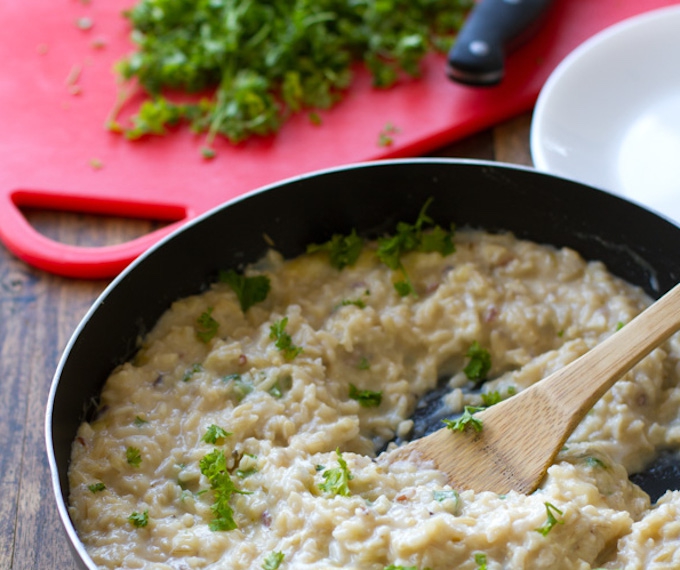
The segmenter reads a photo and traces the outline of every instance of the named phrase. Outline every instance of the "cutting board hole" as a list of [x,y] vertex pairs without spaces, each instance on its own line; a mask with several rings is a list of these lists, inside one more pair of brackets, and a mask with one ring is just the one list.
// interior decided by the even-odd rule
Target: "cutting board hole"
[[95,247],[111,246],[127,242],[162,228],[182,218],[175,220],[153,220],[100,214],[78,213],[64,211],[46,210],[38,208],[20,208],[21,212],[31,226],[38,232],[54,241],[69,245]]

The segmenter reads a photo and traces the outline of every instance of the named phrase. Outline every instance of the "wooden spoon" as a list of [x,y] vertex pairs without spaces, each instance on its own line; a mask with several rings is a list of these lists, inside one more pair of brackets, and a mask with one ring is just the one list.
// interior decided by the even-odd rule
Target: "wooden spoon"
[[536,489],[571,433],[591,408],[612,385],[645,356],[680,329],[680,283],[610,337],[573,362],[520,393],[475,415],[483,424],[480,432],[469,429],[459,433],[445,428],[390,452],[388,461],[407,459],[419,462],[429,462],[448,475],[450,484],[458,490],[493,491],[500,494],[513,490],[529,494]]

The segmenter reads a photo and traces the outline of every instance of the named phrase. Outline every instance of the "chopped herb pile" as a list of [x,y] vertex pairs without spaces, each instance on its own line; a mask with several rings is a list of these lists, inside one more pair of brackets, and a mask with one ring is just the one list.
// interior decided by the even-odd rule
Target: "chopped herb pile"
[[355,385],[350,383],[349,388],[349,397],[359,402],[362,407],[368,408],[379,407],[382,400],[382,392],[380,391],[362,390],[358,389]]
[[212,452],[201,459],[199,465],[201,472],[208,480],[214,495],[214,502],[211,509],[215,517],[210,524],[210,529],[214,531],[226,531],[236,529],[237,525],[233,517],[233,510],[229,503],[233,494],[236,493],[246,494],[246,492],[238,490],[234,484],[227,470],[226,459],[222,450],[217,449]]
[[[141,0],[124,14],[132,26],[132,38],[137,50],[117,63],[117,73],[126,82],[135,81],[149,96],[132,118],[130,128],[119,125],[116,116],[126,100],[123,96],[108,127],[133,139],[150,134],[164,135],[168,126],[187,121],[195,131],[208,133],[204,153],[209,157],[215,156],[210,144],[219,133],[235,143],[254,135],[266,135],[277,131],[291,114],[305,110],[318,117],[314,110],[332,108],[352,82],[351,66],[362,60],[371,73],[375,87],[389,87],[399,80],[400,75],[418,76],[422,57],[430,50],[446,51],[474,0],[319,0],[315,2],[282,0],[240,2],[235,0]],[[192,93],[212,92],[196,101],[172,102],[166,95],[168,90]]]
[[336,468],[325,469],[322,474],[324,481],[319,484],[319,488],[324,492],[335,495],[346,496],[350,496],[349,481],[353,479],[353,476],[350,472],[346,462],[338,448],[336,450],[337,458],[339,466]]
[[269,278],[263,275],[248,277],[239,274],[233,270],[229,270],[220,272],[220,281],[228,284],[236,294],[243,312],[245,313],[249,308],[255,304],[265,300],[270,290],[270,282]]
[[287,360],[293,360],[296,356],[302,352],[302,348],[294,345],[291,337],[285,330],[289,319],[285,316],[284,318],[270,326],[270,339],[274,340],[276,348],[283,353],[284,358]]

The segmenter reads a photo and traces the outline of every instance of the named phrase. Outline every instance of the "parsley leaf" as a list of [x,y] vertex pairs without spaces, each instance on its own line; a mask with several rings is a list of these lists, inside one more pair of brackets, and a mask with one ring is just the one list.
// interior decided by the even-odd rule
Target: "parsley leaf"
[[204,343],[208,343],[217,333],[219,328],[219,324],[212,316],[213,307],[210,307],[199,316],[196,321],[197,326],[196,333],[197,338]]
[[307,253],[326,252],[329,254],[331,265],[340,270],[347,266],[351,266],[355,264],[362,250],[364,242],[362,238],[357,235],[355,229],[348,235],[334,234],[330,240],[321,244],[311,244],[307,246]]
[[349,388],[349,397],[359,402],[362,407],[371,408],[380,406],[382,399],[382,391],[359,390],[354,384],[350,383]]
[[236,294],[243,312],[245,313],[249,308],[255,304],[265,300],[270,290],[270,279],[264,275],[249,277],[239,274],[235,271],[231,269],[227,271],[221,271],[219,277],[221,281],[229,285]]
[[127,463],[134,467],[139,467],[141,463],[142,459],[140,449],[131,446],[126,448],[126,457]]
[[262,566],[263,570],[277,570],[284,559],[284,552],[271,552],[265,559]]
[[142,513],[134,512],[128,517],[128,521],[134,526],[138,528],[142,528],[148,526],[148,510],[146,510]]
[[211,424],[202,438],[202,442],[203,441],[210,444],[216,444],[218,440],[222,440],[232,434],[231,432],[227,432],[222,428],[214,424]]
[[103,491],[107,488],[103,482],[97,482],[97,483],[89,485],[88,484],[88,488],[93,494],[99,492]]
[[491,367],[491,356],[488,350],[482,348],[478,342],[474,341],[465,355],[470,359],[464,370],[464,371],[468,379],[478,381],[483,380],[487,375]]
[[232,480],[227,470],[226,459],[222,450],[217,449],[200,460],[199,465],[201,472],[208,480],[214,495],[214,502],[211,509],[215,517],[209,526],[212,531],[226,531],[236,529],[237,525],[233,517],[234,512],[229,502],[234,493],[248,494],[248,493],[237,489]]
[[414,225],[402,221],[397,224],[395,235],[378,238],[377,257],[390,269],[401,272],[403,279],[396,281],[394,286],[398,294],[403,297],[416,292],[403,266],[401,259],[404,254],[414,251],[429,252],[439,252],[443,257],[456,251],[453,242],[455,227],[453,223],[448,231],[436,225],[428,232],[423,228],[427,225],[431,225],[435,223],[427,214],[427,210],[434,199],[429,198],[422,207]]
[[476,570],[487,570],[487,558],[486,554],[478,552],[479,553],[475,553],[474,558],[475,562],[477,566]]
[[270,339],[275,340],[275,345],[278,350],[282,352],[285,359],[288,360],[292,360],[304,350],[301,347],[297,347],[293,344],[291,336],[285,331],[288,321],[288,317],[285,317],[270,326]]
[[446,419],[442,420],[446,427],[452,431],[457,431],[461,432],[466,430],[469,426],[477,432],[482,431],[482,421],[474,417],[474,413],[479,412],[485,408],[470,406],[465,406],[462,416],[454,420]]
[[353,475],[349,471],[347,464],[338,448],[336,451],[339,467],[325,469],[322,474],[324,481],[318,485],[321,490],[333,495],[350,496],[349,481],[353,479]]
[[545,537],[549,533],[556,524],[564,524],[564,519],[557,519],[555,515],[563,515],[562,511],[550,503],[546,501],[544,504],[546,509],[547,517],[546,521],[541,527],[534,529]]

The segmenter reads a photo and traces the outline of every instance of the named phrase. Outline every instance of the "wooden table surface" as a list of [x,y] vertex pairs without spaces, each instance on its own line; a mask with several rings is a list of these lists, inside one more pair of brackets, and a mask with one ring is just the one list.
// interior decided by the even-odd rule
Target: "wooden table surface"
[[[16,259],[0,243],[0,570],[56,569],[69,570],[77,568],[56,510],[44,444],[44,412],[52,376],[68,339],[92,303],[107,285],[107,281],[70,280],[39,271]],[[147,232],[152,224],[148,222],[46,212],[25,212],[26,216],[36,229],[53,239],[76,245],[95,246],[122,242]],[[530,165],[529,140],[530,112],[492,129],[453,144],[430,154],[436,156],[475,158]]]

